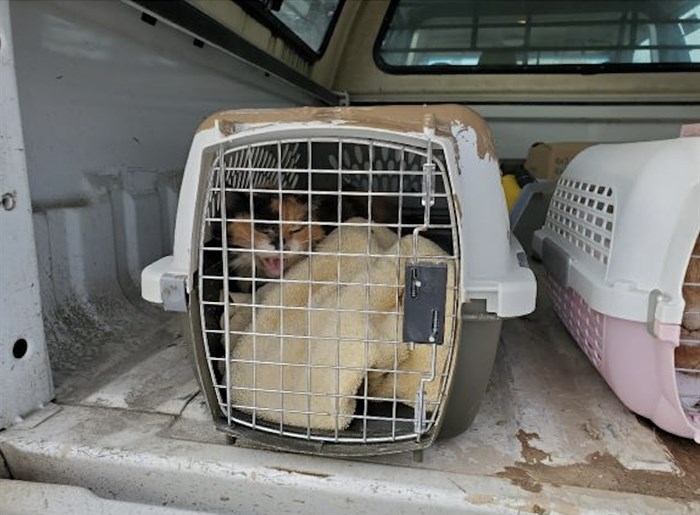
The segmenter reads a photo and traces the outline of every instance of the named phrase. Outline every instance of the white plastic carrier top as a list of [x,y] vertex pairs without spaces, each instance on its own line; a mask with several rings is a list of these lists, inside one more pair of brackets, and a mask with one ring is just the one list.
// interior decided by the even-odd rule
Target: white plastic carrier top
[[[571,162],[558,183],[544,228],[534,233],[533,250],[545,261],[549,270],[561,284],[574,288],[592,309],[607,315],[627,320],[652,323],[680,324],[685,304],[681,292],[683,280],[691,250],[700,230],[700,137],[689,137],[651,142],[599,145],[584,150]],[[650,298],[659,296],[660,300],[650,302]]]
[[328,134],[366,137],[425,146],[429,140],[443,148],[457,211],[461,253],[461,300],[486,299],[488,311],[502,317],[519,316],[531,312],[535,306],[536,284],[534,276],[526,264],[521,246],[510,233],[507,209],[500,181],[500,171],[490,131],[481,117],[467,108],[456,105],[436,106],[401,106],[326,108],[302,108],[271,110],[240,110],[219,113],[204,121],[194,138],[185,169],[178,207],[173,255],[165,257],[145,268],[142,274],[142,296],[153,303],[164,303],[163,291],[168,295],[173,278],[184,280],[187,292],[191,291],[195,261],[193,257],[197,197],[216,151],[223,145],[227,147],[289,137],[317,137]]

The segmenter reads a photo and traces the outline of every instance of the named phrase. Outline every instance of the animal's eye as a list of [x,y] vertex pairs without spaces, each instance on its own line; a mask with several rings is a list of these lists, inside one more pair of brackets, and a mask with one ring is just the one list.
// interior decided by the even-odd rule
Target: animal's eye
[[294,234],[298,233],[304,229],[304,226],[295,226],[290,230],[290,234]]

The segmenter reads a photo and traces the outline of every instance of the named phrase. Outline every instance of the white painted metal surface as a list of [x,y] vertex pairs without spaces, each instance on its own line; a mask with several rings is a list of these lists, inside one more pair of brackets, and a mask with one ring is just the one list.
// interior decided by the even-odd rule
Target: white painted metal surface
[[[24,189],[12,214],[32,212],[37,251],[3,245],[2,249],[28,267],[38,259],[39,280],[32,281],[35,289],[40,285],[46,331],[57,388],[73,389],[73,383],[66,383],[87,356],[108,377],[116,356],[137,348],[157,330],[160,312],[144,310],[135,287],[143,267],[171,249],[182,164],[194,130],[202,119],[223,107],[280,106],[315,103],[313,99],[212,47],[195,48],[192,38],[165,24],[150,25],[140,20],[140,11],[117,0],[89,4],[69,1],[12,2],[2,7],[11,13],[22,129],[26,145],[16,144],[26,154],[31,203]],[[97,357],[105,343],[121,338],[123,350],[102,359]],[[38,297],[35,291],[35,308],[24,310],[21,319],[33,311],[32,331],[41,332],[42,325],[38,313]],[[20,130],[19,116],[4,117],[2,126]],[[28,392],[26,381],[11,381],[8,386]],[[31,234],[31,226],[17,227],[23,236]],[[161,335],[164,346],[169,343],[170,335]],[[45,389],[39,396],[45,401],[50,396]],[[3,272],[12,270],[3,258]],[[22,276],[14,272],[11,278],[16,282]],[[131,326],[128,338],[121,329]],[[3,43],[3,55],[12,47]],[[5,287],[3,275],[3,294],[12,290]],[[3,81],[11,77],[3,71]]]
[[[488,512],[698,513],[697,473],[684,467],[672,449],[676,441],[639,423],[614,397],[557,323],[544,320],[548,307],[528,320],[507,322],[491,385],[473,427],[460,437],[435,444],[418,464],[406,455],[369,463],[301,457],[225,445],[225,436],[213,430],[184,357],[177,324],[138,300],[133,284],[142,266],[170,250],[180,170],[194,128],[205,115],[222,108],[309,104],[313,100],[214,50],[193,48],[191,39],[167,27],[142,23],[136,10],[120,3],[16,1],[11,6],[22,117],[31,188],[43,304],[57,387],[57,402],[0,435],[1,477],[9,470],[17,478],[85,486],[102,497],[222,513],[307,512]],[[528,145],[537,140],[626,140],[674,137],[680,120],[698,117],[698,106],[482,106],[478,109],[492,125],[501,157],[524,157]],[[25,267],[35,253],[21,253]],[[0,211],[4,243],[6,212]],[[626,482],[629,477],[645,480],[637,484]],[[657,490],[679,484],[678,491]],[[3,402],[9,390],[1,383]],[[32,330],[42,328],[37,317]],[[562,474],[580,470],[573,478]],[[601,460],[612,468],[600,469]]]
[[42,321],[37,264],[37,257],[31,213],[31,205],[23,134],[17,97],[14,50],[8,0],[1,0],[0,5],[0,193],[2,197],[0,209],[0,393],[0,429],[7,427],[19,418],[40,407],[52,398],[53,388]]
[[78,514],[103,515],[207,515],[200,511],[183,510],[169,507],[155,505],[132,503],[101,498],[84,488],[70,486],[14,480],[0,480],[0,496],[4,513],[15,515],[36,515],[39,511],[43,515],[64,515],[69,513]]
[[[113,368],[124,371],[105,386],[84,382],[79,406],[63,404],[49,409],[0,434],[0,449],[14,477],[86,487],[101,497],[220,513],[530,513],[691,513],[700,509],[697,499],[697,471],[690,469],[691,455],[681,462],[672,437],[661,435],[639,421],[621,405],[557,321],[546,298],[529,320],[507,321],[492,381],[473,426],[460,436],[436,443],[424,452],[422,462],[415,462],[410,454],[380,457],[356,461],[301,456],[228,445],[225,435],[214,430],[200,395],[176,406],[163,400],[169,391],[175,401],[175,386],[195,383],[189,369],[152,378],[150,366],[125,359]],[[166,348],[156,353],[149,363],[161,363],[164,369],[177,365],[183,356]],[[160,396],[159,406],[134,403],[134,399]],[[109,405],[102,402],[103,392],[110,395]]]

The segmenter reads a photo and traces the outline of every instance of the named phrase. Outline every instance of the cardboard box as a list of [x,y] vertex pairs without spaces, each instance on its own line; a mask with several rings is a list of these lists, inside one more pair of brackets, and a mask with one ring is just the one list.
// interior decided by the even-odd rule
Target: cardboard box
[[557,143],[535,143],[530,147],[524,167],[529,172],[536,178],[553,181],[557,181],[572,159],[579,153],[586,148],[596,143],[589,142],[559,142]]

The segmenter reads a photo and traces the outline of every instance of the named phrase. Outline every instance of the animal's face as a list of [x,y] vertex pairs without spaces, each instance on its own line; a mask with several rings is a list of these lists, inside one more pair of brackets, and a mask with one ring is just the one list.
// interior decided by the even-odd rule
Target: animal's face
[[[281,198],[277,193],[255,193],[252,197],[253,216],[251,218],[251,197],[245,194],[235,194],[228,216],[237,219],[228,223],[227,230],[230,246],[255,252],[241,252],[233,260],[231,264],[240,274],[252,274],[252,262],[255,257],[256,275],[271,278],[279,278],[284,271],[303,258],[325,234],[320,225],[310,225],[306,222],[316,220],[313,206],[309,206],[305,196],[284,194]],[[281,253],[280,250],[300,253],[299,254]]]

